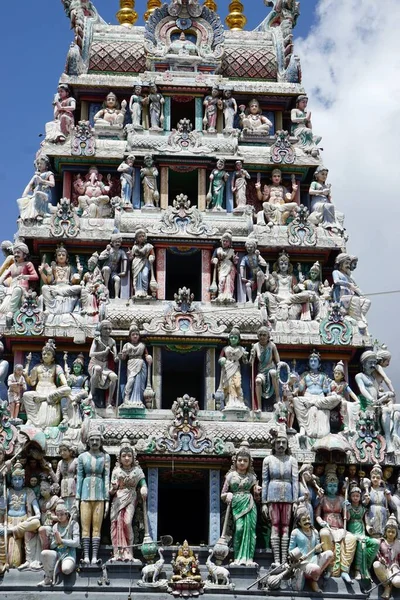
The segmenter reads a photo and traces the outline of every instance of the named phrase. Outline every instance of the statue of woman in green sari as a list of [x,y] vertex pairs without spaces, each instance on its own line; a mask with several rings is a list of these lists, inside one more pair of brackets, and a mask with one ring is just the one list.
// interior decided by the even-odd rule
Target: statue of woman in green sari
[[247,442],[244,442],[233,457],[232,466],[226,476],[221,495],[222,500],[231,506],[234,523],[234,561],[232,565],[256,566],[253,559],[254,555],[256,540],[256,530],[257,512],[254,498],[260,496],[260,491],[253,467],[253,460],[251,456]]
[[367,508],[361,504],[361,490],[356,486],[351,488],[349,495],[351,503],[349,507],[349,519],[347,525],[347,530],[357,538],[357,544],[355,558],[355,579],[371,579],[370,574],[370,569],[377,554],[379,547],[379,540],[367,536],[364,522],[364,518]]

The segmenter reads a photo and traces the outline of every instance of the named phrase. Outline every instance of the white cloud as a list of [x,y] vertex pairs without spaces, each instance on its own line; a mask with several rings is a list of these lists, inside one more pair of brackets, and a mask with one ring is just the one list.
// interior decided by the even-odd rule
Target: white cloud
[[[319,0],[316,10],[317,20],[306,39],[297,39],[296,51],[301,57],[304,84],[309,96],[309,107],[315,132],[322,135],[323,161],[330,170],[334,204],[346,214],[346,226],[350,235],[348,250],[360,258],[355,278],[359,286],[366,292],[400,289],[400,181],[399,170],[400,154],[398,150],[400,138],[400,61],[398,27],[400,20],[400,1],[393,0]],[[400,333],[399,316],[400,294],[372,297],[373,304],[369,314],[369,327],[372,334],[387,345],[394,355],[389,373],[400,394]]]

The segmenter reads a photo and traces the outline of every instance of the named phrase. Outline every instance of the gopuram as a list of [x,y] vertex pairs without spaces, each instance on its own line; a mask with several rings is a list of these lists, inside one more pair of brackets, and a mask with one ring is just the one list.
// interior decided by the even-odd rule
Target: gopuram
[[246,31],[242,2],[231,2],[225,28],[214,0],[149,0],[145,26],[139,28],[133,0],[121,0],[117,26],[105,23],[90,0],[62,0],[74,37],[53,101],[54,117],[34,158],[33,177],[15,193],[20,212],[14,241],[4,241],[0,280],[0,592],[5,599],[96,598],[103,592],[115,600],[184,597],[236,598],[321,595],[332,598],[390,597],[400,585],[400,406],[386,371],[392,355],[384,345],[372,341],[367,319],[370,301],[357,285],[357,256],[349,255],[343,210],[350,199],[335,197],[321,153],[318,122],[311,124],[311,102],[302,86],[300,62],[293,49],[293,31],[301,8],[296,0],[265,0],[256,0],[262,23],[253,31]]

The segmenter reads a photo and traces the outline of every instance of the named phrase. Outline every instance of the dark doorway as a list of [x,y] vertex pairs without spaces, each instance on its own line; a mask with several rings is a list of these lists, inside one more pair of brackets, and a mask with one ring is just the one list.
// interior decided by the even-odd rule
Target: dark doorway
[[182,194],[187,195],[191,203],[191,206],[197,206],[198,190],[198,171],[196,167],[194,170],[186,171],[175,171],[169,168],[168,185],[168,191],[169,203],[171,206],[173,201],[178,195]]
[[195,98],[189,96],[185,96],[173,96],[171,99],[171,129],[176,129],[179,121],[184,118],[188,119],[191,123],[194,130],[195,126]]
[[198,402],[200,409],[204,408],[205,357],[205,350],[189,352],[184,354],[170,351],[162,348],[162,409],[170,409],[174,401],[185,394],[195,398]]
[[174,300],[174,294],[178,292],[178,289],[183,287],[190,288],[191,293],[194,293],[194,301],[201,301],[202,296],[201,291],[201,277],[202,273],[201,256],[200,250],[196,249],[192,249],[186,252],[182,252],[176,248],[167,249],[166,262],[166,300]]
[[178,467],[172,470],[160,469],[159,474],[158,517],[158,535],[172,535],[175,544],[182,544],[186,538],[190,545],[208,544],[209,510],[209,487],[207,470],[182,468]]

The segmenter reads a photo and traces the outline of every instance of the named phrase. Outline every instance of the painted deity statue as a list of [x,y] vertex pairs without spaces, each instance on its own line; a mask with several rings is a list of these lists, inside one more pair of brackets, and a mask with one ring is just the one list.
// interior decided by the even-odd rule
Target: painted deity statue
[[26,381],[26,383],[33,389],[24,393],[22,399],[27,416],[27,424],[38,428],[57,427],[61,421],[61,402],[63,398],[68,398],[71,394],[71,389],[67,384],[66,378],[62,367],[56,364],[56,349],[54,340],[49,339],[42,349],[42,362],[34,367],[30,373],[31,354],[27,354],[26,365],[23,373]]
[[118,375],[108,367],[108,361],[111,356],[115,362],[119,361],[115,339],[111,338],[112,328],[111,322],[107,320],[102,320],[99,325],[99,334],[94,338],[89,352],[90,360],[88,370],[90,377],[91,394],[94,399],[97,389],[104,390],[108,390],[108,396],[106,400],[106,409],[108,413],[114,414],[112,403],[118,379]]
[[103,104],[103,106],[94,116],[94,122],[95,126],[123,128],[127,103],[125,99],[119,104],[117,97],[112,91],[107,96]]
[[349,496],[351,504],[348,508],[349,518],[347,525],[348,530],[357,538],[357,545],[355,559],[355,579],[370,579],[370,570],[379,548],[379,541],[366,535],[366,531],[364,521],[365,514],[367,509],[361,503],[361,491],[359,487],[353,486],[349,491]]
[[355,258],[346,253],[341,253],[337,256],[332,276],[334,285],[333,290],[333,300],[340,303],[350,321],[358,326],[361,332],[365,331],[367,327],[367,321],[366,316],[371,305],[371,301],[365,297],[352,278],[352,264],[359,259]]
[[40,154],[35,161],[35,173],[24,190],[21,198],[17,200],[20,213],[20,221],[31,223],[33,222],[42,223],[45,218],[51,216],[51,209],[52,189],[55,185],[54,175],[50,168],[50,160],[46,155]]
[[[68,353],[64,352],[64,371],[67,379],[67,383],[71,389],[71,394],[68,400],[63,406],[62,402],[63,420],[68,426],[70,430],[75,430],[75,436],[80,437],[80,430],[83,421],[81,405],[85,405],[89,402],[89,378],[85,372],[85,361],[84,356],[81,352],[72,363],[72,370],[68,364]],[[69,430],[66,434],[67,437],[72,434]]]
[[113,556],[111,561],[117,561],[122,560],[129,561],[133,561],[133,549],[134,537],[132,524],[137,502],[137,491],[139,488],[142,499],[146,499],[148,491],[144,474],[137,460],[135,451],[130,444],[128,439],[122,440],[117,463],[112,472],[110,492],[112,499],[110,514],[111,526],[111,536],[113,548]]
[[191,580],[199,584],[202,582],[199,566],[199,562],[197,556],[196,556],[186,540],[185,540],[179,549],[176,557],[172,564],[173,569],[172,582],[175,583],[184,580]]
[[229,175],[224,169],[225,165],[224,159],[218,159],[216,166],[212,171],[209,178],[209,189],[207,195],[207,208],[211,210],[218,211],[225,210],[224,203],[225,188]]
[[318,318],[320,308],[319,295],[315,291],[303,289],[299,285],[297,279],[293,274],[293,266],[291,265],[289,256],[283,249],[274,265],[274,270],[267,279],[266,283],[267,291],[260,296],[259,301],[261,309],[261,316],[263,323],[274,322],[278,320],[285,320],[290,319],[307,321]]
[[110,192],[111,188],[111,175],[107,175],[107,186],[103,181],[103,177],[99,172],[96,166],[92,166],[89,170],[83,181],[79,173],[76,177],[73,186],[75,191],[78,195],[79,212],[83,217],[94,218],[108,218],[111,214]]
[[157,131],[162,131],[164,122],[164,108],[165,100],[161,93],[158,92],[156,84],[150,84],[148,96],[143,99],[143,104],[147,105],[149,112],[150,130]]
[[135,231],[135,242],[132,248],[128,253],[128,257],[132,260],[131,266],[132,280],[132,296],[135,298],[146,298],[150,297],[149,291],[151,292],[155,291],[157,286],[154,275],[154,269],[155,255],[153,245],[147,241],[147,235],[145,229],[140,228]]
[[314,174],[314,181],[310,184],[309,193],[311,197],[311,212],[308,218],[309,222],[317,226],[320,225],[326,229],[336,233],[343,233],[344,229],[339,219],[339,214],[336,213],[334,204],[332,204],[331,195],[331,185],[326,183],[329,171],[321,165],[316,170]]
[[[8,405],[11,419],[15,422],[18,418],[23,394],[27,391],[27,387],[23,372],[23,364],[14,363],[13,373],[9,375],[7,379],[8,391]],[[1,354],[1,348],[2,344],[0,342],[0,356]],[[8,362],[7,364],[7,373],[8,371]],[[0,370],[2,366],[0,362]],[[2,374],[0,372],[0,380]]]
[[9,269],[14,262],[13,251],[13,242],[7,240],[3,240],[0,245],[0,248],[3,254],[4,260],[0,267],[0,276],[2,276],[5,271]]
[[384,590],[381,596],[384,600],[389,600],[393,587],[400,588],[400,541],[398,538],[399,526],[393,514],[388,520],[385,527],[383,537],[380,542],[377,558],[373,564],[373,568],[378,580],[382,583]]
[[223,92],[223,98],[222,102],[224,119],[224,130],[228,132],[234,130],[234,119],[237,112],[237,105],[236,101],[232,96],[232,92],[229,88]]
[[121,193],[122,206],[126,209],[133,209],[133,196],[135,181],[135,167],[134,165],[135,157],[133,154],[129,154],[123,162],[118,166],[117,171],[120,173]]
[[1,302],[0,309],[0,314],[5,314],[7,321],[11,324],[15,314],[21,305],[25,294],[28,290],[32,282],[38,281],[39,276],[32,262],[28,260],[29,251],[27,245],[20,241],[16,241],[13,246],[13,263],[4,271],[0,277],[0,298]]
[[243,105],[240,106],[241,112],[239,116],[241,125],[244,133],[252,135],[262,135],[266,136],[269,135],[270,130],[273,126],[272,122],[267,117],[263,116],[258,100],[254,98],[249,102],[246,111]]
[[11,485],[8,490],[7,495],[7,528],[9,536],[8,541],[8,562],[11,567],[18,567],[20,571],[25,568],[40,569],[39,554],[39,545],[37,533],[40,526],[40,509],[35,495],[33,491],[25,486],[25,472],[21,464],[17,462],[14,465],[11,472]]
[[333,369],[334,379],[330,385],[330,390],[341,397],[340,412],[344,427],[344,432],[355,433],[360,409],[360,405],[359,400],[355,393],[354,393],[345,379],[344,363],[340,360]]
[[56,492],[59,491],[59,485],[56,483],[52,485],[49,481],[43,480],[40,483],[40,493],[39,504],[41,519],[41,525],[38,531],[38,533],[42,549],[49,549],[50,545],[50,537],[53,525],[57,520],[55,512],[56,506],[60,499]]
[[376,369],[377,379],[382,387],[384,383],[389,390],[395,394],[395,390],[393,385],[391,381],[384,370],[389,367],[391,360],[392,356],[390,351],[383,345],[376,353],[378,363]]
[[389,504],[391,511],[393,511],[396,517],[398,523],[399,521],[400,523],[400,476],[398,476],[396,482],[396,487],[394,491],[389,499]]
[[144,165],[140,171],[140,176],[142,181],[143,191],[143,207],[148,209],[157,208],[159,205],[159,201],[160,197],[157,184],[158,171],[154,163],[153,155],[144,155]]
[[281,225],[285,225],[290,215],[298,211],[298,205],[295,200],[298,188],[294,178],[292,180],[292,190],[290,193],[286,187],[282,185],[282,172],[278,169],[273,169],[271,176],[272,181],[271,185],[265,185],[261,191],[261,183],[258,179],[255,185],[258,200],[263,203],[263,210],[258,212],[256,216],[257,225],[266,226]]
[[109,291],[105,284],[102,272],[99,266],[99,254],[95,251],[89,258],[87,262],[87,269],[82,278],[81,303],[82,306],[81,315],[85,315],[87,322],[96,323],[104,317],[105,306],[109,301]]
[[222,349],[219,360],[219,364],[221,368],[220,390],[222,388],[224,395],[225,409],[247,409],[244,400],[242,385],[241,363],[247,363],[248,353],[243,346],[240,345],[240,332],[237,328],[233,328],[229,335],[229,344]]
[[288,556],[289,536],[289,527],[292,514],[293,504],[297,502],[299,492],[298,469],[297,460],[289,454],[286,430],[280,430],[273,444],[272,454],[264,458],[262,470],[262,511],[265,518],[271,521],[271,544],[275,565],[285,564]]
[[371,487],[365,491],[363,498],[363,503],[367,508],[365,519],[366,529],[369,536],[374,538],[378,538],[382,537],[389,515],[389,511],[388,507],[391,500],[391,495],[390,490],[384,487],[382,475],[382,469],[376,464],[371,470],[370,475]]
[[55,96],[53,104],[54,108],[54,120],[46,124],[46,132],[45,141],[53,143],[64,143],[73,130],[75,123],[74,113],[76,109],[76,100],[72,97],[70,88],[67,84],[61,83],[58,87],[57,93]]
[[75,510],[76,490],[77,466],[78,462],[75,449],[69,441],[63,440],[59,446],[58,451],[62,459],[57,464],[56,474],[57,480],[60,486],[60,496],[65,505],[67,510],[71,513]]
[[232,233],[228,229],[221,238],[221,246],[214,251],[211,262],[214,266],[214,280],[218,277],[218,301],[223,302],[234,302],[234,292],[237,267],[239,257],[232,247]]
[[111,292],[115,298],[119,298],[121,290],[121,279],[125,278],[127,274],[128,259],[125,251],[121,248],[122,242],[122,235],[118,232],[112,234],[110,242],[105,249],[100,253],[99,260],[102,265],[101,272],[104,279],[104,284]]
[[310,153],[314,156],[318,156],[318,151],[317,147],[322,138],[313,134],[311,120],[311,112],[307,112],[308,97],[304,95],[300,95],[297,99],[295,108],[292,109],[291,114],[291,121],[292,123],[291,134],[298,138],[298,144],[306,153]]
[[335,472],[331,471],[327,473],[325,480],[325,494],[320,500],[315,512],[317,522],[321,528],[320,535],[324,551],[331,550],[335,559],[333,566],[328,569],[328,573],[335,577],[340,575],[346,583],[351,583],[349,571],[355,555],[357,543],[357,539],[351,532],[344,529],[344,514],[346,514],[346,520],[348,520],[348,506],[345,502],[343,496],[338,495],[339,480]]
[[360,360],[362,371],[356,375],[355,380],[362,396],[360,402],[362,410],[371,409],[379,412],[386,443],[386,452],[390,453],[394,452],[393,437],[393,433],[398,436],[400,432],[400,413],[398,409],[398,405],[393,404],[395,394],[390,391],[385,392],[381,389],[377,371],[378,361],[376,353],[371,350],[367,350],[361,355]]
[[235,202],[235,207],[233,212],[238,213],[243,213],[245,207],[247,202],[246,194],[247,186],[247,180],[251,179],[250,175],[243,167],[243,162],[239,160],[235,162],[235,170],[233,174],[231,185],[232,192],[234,196]]
[[134,93],[131,95],[129,103],[129,109],[131,113],[132,124],[135,130],[143,130],[142,121],[142,113],[144,98],[142,95],[142,85],[134,85]]
[[120,360],[127,360],[127,380],[125,388],[123,404],[143,408],[143,396],[147,381],[148,369],[152,363],[152,358],[149,354],[144,343],[140,339],[140,334],[138,329],[133,323],[129,330],[129,341],[123,346],[122,351],[119,355]]
[[109,500],[110,456],[102,450],[102,437],[100,429],[90,428],[87,442],[88,450],[78,456],[76,495],[76,509],[80,516],[83,553],[84,553],[83,562],[86,566],[90,564],[90,539],[92,543],[92,557],[91,564],[96,566],[98,558],[98,552],[100,544],[100,535],[102,523],[108,512]]
[[218,87],[214,86],[211,91],[211,94],[206,96],[203,103],[205,110],[203,121],[203,130],[209,133],[216,133],[217,129],[217,123],[219,111],[223,110],[223,102],[220,96],[220,92]]
[[55,584],[55,578],[58,568],[63,575],[69,575],[74,572],[77,560],[76,551],[80,544],[79,523],[71,518],[71,510],[63,501],[59,501],[55,508],[56,521],[51,530],[50,537],[50,548],[41,550],[41,562],[45,575],[43,580],[37,585],[42,586],[50,586]]
[[249,237],[246,241],[245,246],[247,253],[240,261],[240,274],[241,280],[245,287],[247,299],[251,305],[253,302],[253,292],[256,292],[257,296],[262,293],[262,289],[266,279],[266,273],[262,270],[265,269],[268,273],[268,265],[257,248],[257,238]]
[[295,412],[300,429],[300,436],[306,436],[310,438],[322,438],[330,434],[330,411],[341,403],[341,397],[337,394],[330,391],[330,379],[325,373],[321,372],[321,361],[319,353],[314,350],[310,355],[308,364],[309,368],[305,373],[303,373],[297,387],[297,394],[293,399]]
[[324,495],[324,490],[319,484],[318,478],[314,473],[314,468],[312,464],[308,463],[304,463],[299,470],[299,510],[300,506],[307,510],[311,519],[311,523],[314,523],[314,509],[318,503],[320,498]]
[[234,524],[234,536],[233,540],[234,560],[230,565],[235,565],[254,566],[254,556],[256,540],[256,532],[257,512],[255,502],[255,498],[259,497],[260,491],[254,471],[253,466],[253,460],[247,443],[243,443],[234,456],[231,469],[225,477],[221,495],[222,501],[226,503],[232,512]]
[[255,388],[255,404],[256,410],[262,410],[262,399],[268,399],[275,395],[276,402],[280,398],[278,377],[277,372],[277,367],[280,360],[279,354],[275,343],[270,340],[270,331],[267,327],[263,326],[259,328],[257,333],[258,341],[252,346],[250,354],[250,363],[256,366],[255,380],[253,384]]
[[300,507],[296,512],[294,528],[291,532],[289,546],[289,552],[300,551],[302,557],[308,557],[301,560],[296,578],[295,590],[301,591],[304,586],[304,579],[309,581],[312,592],[321,593],[318,583],[319,579],[329,566],[333,558],[333,552],[329,549],[323,551],[318,532],[313,526],[311,516],[305,507]]

